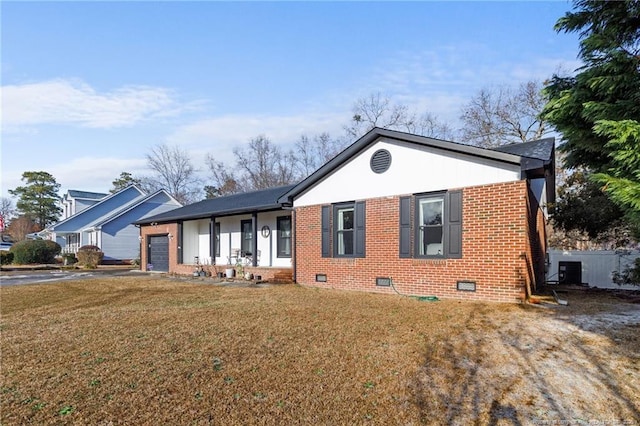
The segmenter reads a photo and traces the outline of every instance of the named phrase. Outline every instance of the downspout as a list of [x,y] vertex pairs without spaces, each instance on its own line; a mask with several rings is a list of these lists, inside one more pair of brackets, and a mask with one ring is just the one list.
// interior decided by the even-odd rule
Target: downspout
[[142,228],[140,224],[135,224],[134,226],[139,229],[138,230],[139,250],[138,258],[140,263],[139,267],[141,271],[146,271],[146,266],[144,267],[142,266],[147,264],[143,262],[143,242],[144,242],[142,234]]
[[292,223],[291,230],[292,234],[291,238],[292,250],[292,278],[294,283],[298,282],[296,277],[297,273],[296,264],[297,255],[296,232],[296,212],[292,207],[291,211]]

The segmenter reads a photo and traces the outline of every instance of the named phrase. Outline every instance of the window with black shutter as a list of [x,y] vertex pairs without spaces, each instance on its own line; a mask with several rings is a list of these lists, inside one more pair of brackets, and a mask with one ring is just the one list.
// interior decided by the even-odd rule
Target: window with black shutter
[[322,207],[321,218],[322,238],[321,236],[322,257],[365,257],[366,253],[366,216],[365,201],[358,202],[343,203]]
[[[400,197],[399,252],[399,258],[462,258],[462,191],[450,191],[442,193],[430,193],[404,197]],[[412,210],[412,201],[414,205]]]

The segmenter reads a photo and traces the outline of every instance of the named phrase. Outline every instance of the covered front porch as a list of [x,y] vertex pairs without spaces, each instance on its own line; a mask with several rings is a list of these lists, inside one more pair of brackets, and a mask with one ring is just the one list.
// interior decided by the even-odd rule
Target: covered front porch
[[[67,232],[63,233],[59,232],[55,233],[55,240],[61,247],[61,254],[77,254],[79,248],[85,245],[94,245],[99,246],[98,236],[95,231],[88,232],[84,231],[82,232]],[[46,234],[44,237],[49,238]]]
[[292,281],[293,229],[291,212],[276,201],[291,186],[287,186],[209,199],[139,221],[142,248],[141,253],[143,270],[163,271],[184,275],[227,276],[227,272],[233,270],[234,279],[259,276],[262,280]]

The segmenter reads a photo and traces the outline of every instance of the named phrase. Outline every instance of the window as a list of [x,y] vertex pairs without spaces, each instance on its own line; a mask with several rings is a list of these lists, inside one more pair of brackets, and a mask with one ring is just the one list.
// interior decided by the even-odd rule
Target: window
[[210,237],[209,242],[209,248],[212,258],[220,257],[220,236],[221,230],[219,222],[215,222],[215,218],[212,218],[209,224],[209,233]]
[[443,225],[444,203],[444,195],[440,196],[434,196],[417,198],[417,224],[416,228],[417,232],[416,239],[417,244],[416,253],[419,256],[443,256]]
[[214,229],[215,241],[215,257],[220,257],[220,239],[221,227],[220,222],[216,222],[215,225]]
[[366,240],[365,229],[365,201],[358,202],[343,203],[322,207],[321,222],[322,233],[321,244],[323,257],[365,257],[365,244]]
[[354,205],[348,206],[336,206],[335,211],[335,221],[334,221],[336,248],[335,256],[353,256],[354,252]]
[[252,243],[253,239],[252,224],[252,220],[241,220],[241,255],[243,256],[252,255]]
[[291,221],[291,216],[281,216],[277,218],[277,257],[282,258],[287,258],[291,257],[291,240],[292,242],[291,233],[292,224]]
[[448,191],[450,192],[432,193],[400,198],[400,212],[399,258],[462,258],[462,191]]

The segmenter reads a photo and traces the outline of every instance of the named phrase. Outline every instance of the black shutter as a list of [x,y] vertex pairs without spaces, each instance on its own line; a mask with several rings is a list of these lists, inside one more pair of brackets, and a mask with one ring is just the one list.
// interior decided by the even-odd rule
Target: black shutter
[[321,219],[321,243],[322,257],[331,257],[330,243],[331,239],[330,218],[331,213],[330,206],[322,206]]
[[210,240],[209,242],[210,254],[212,261],[211,263],[215,265],[216,263],[216,232],[215,217],[211,217],[209,225],[209,234]]
[[178,235],[176,236],[177,240],[178,247],[177,248],[177,261],[178,265],[183,263],[183,253],[182,249],[183,241],[183,223],[184,222],[180,221],[177,224],[177,233]]
[[459,191],[452,191],[447,193],[445,207],[447,218],[447,222],[445,256],[449,258],[462,258],[462,191],[458,190]]
[[355,244],[354,257],[364,258],[366,254],[366,208],[365,201],[355,202],[355,224],[354,228],[355,236]]
[[411,258],[411,252],[411,197],[407,196],[405,197],[400,197],[399,218],[399,258]]

